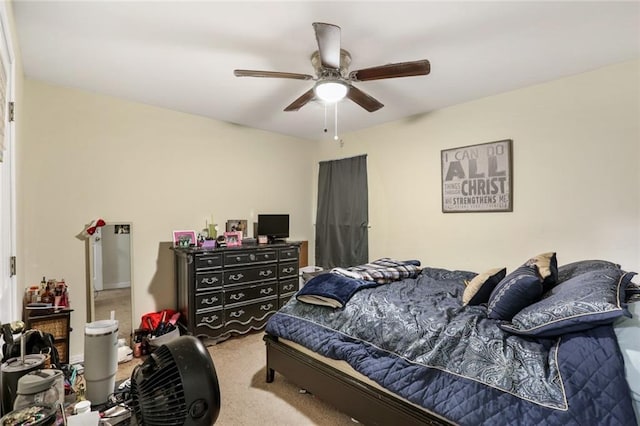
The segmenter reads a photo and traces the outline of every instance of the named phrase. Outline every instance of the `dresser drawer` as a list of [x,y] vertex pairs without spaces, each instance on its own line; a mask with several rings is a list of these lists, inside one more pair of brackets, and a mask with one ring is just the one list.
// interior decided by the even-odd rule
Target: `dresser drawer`
[[217,292],[208,293],[200,294],[196,295],[195,300],[195,308],[196,312],[202,312],[200,311],[218,307],[221,308],[223,303],[223,294],[221,290]]
[[278,265],[274,263],[275,264],[268,264],[254,267],[230,270],[224,270],[224,279],[225,285],[239,284],[260,281],[275,280],[278,276]]
[[278,302],[278,309],[282,308],[293,296],[294,293],[293,293],[279,297]]
[[298,259],[299,255],[299,251],[298,247],[289,247],[287,248],[279,249],[279,261],[293,260]]
[[285,262],[279,264],[278,277],[281,279],[289,277],[297,277],[298,275],[299,265],[297,261],[291,262]]
[[226,324],[246,324],[251,321],[259,321],[276,312],[278,308],[278,301],[276,297],[247,305],[243,305],[225,309]]
[[296,279],[291,279],[279,282],[279,295],[281,296],[287,294],[296,292],[299,288],[299,282],[298,278],[294,278]]
[[207,290],[217,288],[221,288],[223,284],[223,272],[207,272],[205,273],[196,273],[195,280],[195,287],[196,291]]
[[226,288],[224,293],[225,305],[230,305],[263,298],[276,296],[278,287],[276,281],[268,284],[259,284],[234,288],[232,289]]
[[195,256],[195,264],[196,270],[206,269],[213,268],[218,268],[222,267],[222,261],[223,257],[221,253],[210,253],[206,254],[200,254]]
[[195,323],[196,327],[205,327],[211,329],[216,329],[222,327],[224,323],[223,311],[220,309],[216,309],[218,310],[213,310],[196,314],[195,317]]
[[277,254],[275,250],[265,250],[257,251],[253,251],[245,252],[241,251],[224,253],[224,265],[228,267],[231,266],[247,265],[260,263],[273,262],[277,261]]

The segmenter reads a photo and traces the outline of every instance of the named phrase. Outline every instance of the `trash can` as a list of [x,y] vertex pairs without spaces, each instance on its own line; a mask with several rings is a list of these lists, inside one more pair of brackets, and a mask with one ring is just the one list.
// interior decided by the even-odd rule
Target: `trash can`
[[300,288],[309,280],[314,277],[318,275],[324,271],[322,267],[314,266],[306,266],[299,269],[300,273]]
[[23,357],[11,358],[1,365],[1,374],[0,381],[1,385],[2,407],[1,413],[6,414],[12,411],[17,393],[18,383],[19,379],[28,373],[43,368],[45,361],[45,355],[39,354],[28,354]]
[[118,320],[102,320],[85,324],[84,376],[86,383],[86,399],[91,401],[92,405],[98,405],[107,402],[108,398],[114,391],[118,360]]

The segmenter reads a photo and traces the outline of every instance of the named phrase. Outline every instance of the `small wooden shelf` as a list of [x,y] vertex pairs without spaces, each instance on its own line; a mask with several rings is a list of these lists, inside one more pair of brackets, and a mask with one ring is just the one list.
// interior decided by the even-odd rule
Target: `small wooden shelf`
[[66,309],[50,312],[42,313],[25,309],[23,317],[27,329],[33,329],[52,334],[54,339],[54,344],[58,352],[62,364],[69,364],[69,351],[70,333],[72,329],[70,325],[70,316],[73,309]]

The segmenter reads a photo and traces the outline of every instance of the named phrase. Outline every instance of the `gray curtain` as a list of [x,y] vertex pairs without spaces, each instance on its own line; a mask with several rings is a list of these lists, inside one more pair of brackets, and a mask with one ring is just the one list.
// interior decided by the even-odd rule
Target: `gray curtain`
[[326,269],[338,266],[345,267],[359,265],[368,262],[368,195],[366,155],[344,159],[321,162],[319,168],[315,250],[316,265]]

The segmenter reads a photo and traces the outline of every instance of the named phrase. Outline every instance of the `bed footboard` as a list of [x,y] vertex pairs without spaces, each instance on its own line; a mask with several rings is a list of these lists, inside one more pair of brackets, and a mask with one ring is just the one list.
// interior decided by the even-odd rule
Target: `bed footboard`
[[265,334],[264,339],[266,346],[267,367],[266,380],[270,384],[274,379],[275,371],[277,371],[302,388],[308,391],[347,415],[367,425],[388,425],[392,424],[413,425],[449,425],[453,424],[440,417],[417,408],[411,404],[347,375],[331,366],[322,363],[288,346],[278,342],[277,337]]

